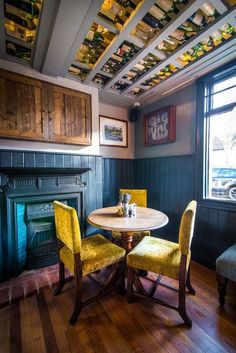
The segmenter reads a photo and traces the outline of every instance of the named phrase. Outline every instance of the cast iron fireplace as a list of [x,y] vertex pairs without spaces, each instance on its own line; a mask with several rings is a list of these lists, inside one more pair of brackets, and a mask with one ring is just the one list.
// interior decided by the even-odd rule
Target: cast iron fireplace
[[66,169],[26,168],[2,168],[1,171],[3,173],[2,198],[3,211],[2,215],[6,220],[3,225],[4,243],[3,243],[7,260],[5,266],[5,277],[8,278],[19,275],[23,270],[44,267],[57,262],[57,242],[55,233],[54,214],[52,202],[58,200],[76,208],[80,220],[81,230],[84,231],[85,197],[86,184],[83,182],[81,174],[89,170],[89,168]]

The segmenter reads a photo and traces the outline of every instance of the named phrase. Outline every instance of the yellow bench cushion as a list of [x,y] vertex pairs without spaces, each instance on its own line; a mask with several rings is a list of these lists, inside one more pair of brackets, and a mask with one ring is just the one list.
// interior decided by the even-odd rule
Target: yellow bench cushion
[[[81,251],[82,271],[82,275],[85,276],[88,274],[113,264],[125,258],[125,250],[112,243],[99,234],[93,236],[85,238],[81,240]],[[61,260],[73,275],[74,273],[74,255],[68,247],[64,246],[64,247],[60,249],[60,258]]]
[[[175,279],[178,279],[179,273],[179,268],[181,253],[179,248],[179,244],[169,241],[152,237],[145,237],[127,256],[127,265],[135,268],[162,274]],[[190,256],[188,256],[188,261],[189,263]]]

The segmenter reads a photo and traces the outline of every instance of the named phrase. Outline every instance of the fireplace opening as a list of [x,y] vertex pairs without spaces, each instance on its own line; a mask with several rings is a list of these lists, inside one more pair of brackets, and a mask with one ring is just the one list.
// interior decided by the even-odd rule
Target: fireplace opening
[[[42,203],[26,204],[26,222],[27,238],[27,253],[26,266],[28,270],[33,269],[49,266],[56,263],[58,261],[57,248],[57,240],[55,232],[54,215],[53,204],[50,202],[44,202]],[[67,205],[67,200],[63,202]]]
[[[28,199],[24,204],[22,201],[16,203],[16,229],[18,244],[18,262],[19,268],[30,270],[49,266],[58,262],[57,243],[55,228],[53,200],[60,199],[55,197],[53,198],[47,199],[43,202],[35,201]],[[78,193],[76,197],[59,200],[63,203],[77,209],[79,214],[81,214],[81,207],[77,207],[82,202]]]

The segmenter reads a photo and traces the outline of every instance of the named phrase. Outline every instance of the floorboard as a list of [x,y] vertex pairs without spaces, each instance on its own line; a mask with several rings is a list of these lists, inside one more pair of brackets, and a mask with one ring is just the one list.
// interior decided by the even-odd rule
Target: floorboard
[[[219,307],[216,281],[214,272],[194,262],[192,266],[192,283],[196,290],[196,296],[187,295],[187,306],[189,314],[193,321],[192,329],[186,328],[177,312],[161,306],[138,299],[133,304],[128,304],[125,297],[112,292],[98,301],[87,306],[83,310],[77,323],[73,326],[69,325],[68,320],[71,313],[73,302],[73,281],[67,283],[60,296],[54,297],[52,290],[48,288],[36,295],[26,298],[0,310],[0,353],[7,353],[143,353],[157,352],[164,353],[236,353],[236,308],[235,291],[231,289],[229,294],[226,298],[226,304],[224,309]],[[176,293],[160,286],[157,290],[158,296],[172,300],[176,299]],[[84,282],[85,296],[90,295],[97,289],[85,280]],[[147,279],[142,279],[146,286],[151,282]],[[169,284],[175,285],[174,281],[164,279]],[[154,276],[149,274],[150,279]]]

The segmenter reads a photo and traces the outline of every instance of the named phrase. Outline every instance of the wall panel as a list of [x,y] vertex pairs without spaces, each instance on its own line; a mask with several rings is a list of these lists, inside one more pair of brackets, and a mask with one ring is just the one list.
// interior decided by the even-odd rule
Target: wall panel
[[119,188],[132,188],[134,183],[134,160],[124,159],[114,159],[104,158],[103,161],[103,203],[104,207],[116,205],[118,201]]
[[180,216],[186,205],[194,196],[194,187],[193,183],[194,167],[194,156],[179,156],[177,157],[139,159],[134,161],[134,186],[137,188],[147,188],[148,192],[148,206],[163,211],[169,217],[169,221],[168,225],[161,229],[154,232],[156,234],[174,241],[177,241],[178,228]]
[[[178,231],[181,215],[185,207],[190,200],[195,198],[195,158],[193,154],[188,156],[164,157],[159,158],[139,159],[134,161],[134,187],[139,188],[148,188],[148,206],[162,211],[168,215],[169,219],[168,225],[161,229],[153,232],[156,235],[173,241],[177,241],[178,235]],[[236,243],[236,212],[229,210],[224,210],[219,208],[202,205],[199,202],[197,213],[195,232],[193,240],[192,249],[193,258],[205,265],[214,268],[215,264],[215,259],[225,250],[234,243]]]

